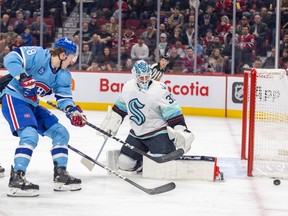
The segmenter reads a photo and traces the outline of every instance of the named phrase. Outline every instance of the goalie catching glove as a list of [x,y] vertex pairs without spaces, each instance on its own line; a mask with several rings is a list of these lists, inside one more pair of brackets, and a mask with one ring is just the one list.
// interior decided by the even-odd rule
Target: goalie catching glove
[[191,146],[192,141],[193,143],[194,137],[193,133],[192,133],[186,129],[186,127],[182,125],[177,125],[173,128],[169,126],[167,126],[168,135],[171,140],[174,140],[174,144],[177,148],[181,148],[185,151],[183,152],[186,153],[190,150]]
[[86,117],[83,113],[82,109],[78,105],[74,107],[72,106],[68,106],[66,109],[67,113],[66,115],[70,120],[72,125],[80,127],[82,127],[86,125]]
[[100,126],[99,127],[104,131],[111,134],[113,136],[115,136],[116,135],[119,128],[122,123],[122,118],[119,114],[114,111],[113,111],[111,106],[108,106],[108,111],[104,120]]

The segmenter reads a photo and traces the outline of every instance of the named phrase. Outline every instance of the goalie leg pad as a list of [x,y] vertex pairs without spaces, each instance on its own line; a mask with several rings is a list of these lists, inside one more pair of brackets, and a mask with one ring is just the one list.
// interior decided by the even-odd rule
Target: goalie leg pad
[[142,170],[142,163],[139,161],[141,164],[138,163],[138,161],[131,158],[123,154],[120,154],[118,158],[118,168],[125,171],[138,171]]

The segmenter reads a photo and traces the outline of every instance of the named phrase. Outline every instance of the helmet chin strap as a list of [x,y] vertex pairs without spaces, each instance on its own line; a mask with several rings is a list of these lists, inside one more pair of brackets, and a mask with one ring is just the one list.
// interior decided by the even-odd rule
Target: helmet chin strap
[[60,58],[60,54],[58,54],[58,57],[60,61],[60,65],[59,68],[62,68],[62,64],[64,60],[65,61],[67,59],[67,55],[66,58],[63,60]]

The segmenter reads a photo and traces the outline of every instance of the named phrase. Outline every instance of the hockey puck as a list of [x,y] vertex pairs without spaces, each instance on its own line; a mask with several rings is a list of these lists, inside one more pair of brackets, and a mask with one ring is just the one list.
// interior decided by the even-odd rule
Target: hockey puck
[[281,184],[281,181],[279,179],[275,179],[273,182],[274,185],[278,185],[277,186]]

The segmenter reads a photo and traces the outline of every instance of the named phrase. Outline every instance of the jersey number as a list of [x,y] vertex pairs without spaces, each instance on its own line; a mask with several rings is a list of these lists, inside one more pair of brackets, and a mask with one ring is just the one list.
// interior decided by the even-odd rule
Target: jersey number
[[172,104],[175,100],[172,96],[171,94],[170,94],[166,96],[166,98],[169,102],[169,104]]
[[130,120],[134,121],[138,126],[142,125],[145,121],[145,116],[140,110],[144,108],[145,105],[139,102],[138,99],[135,98],[130,101],[128,106],[130,111],[132,115],[131,114]]

